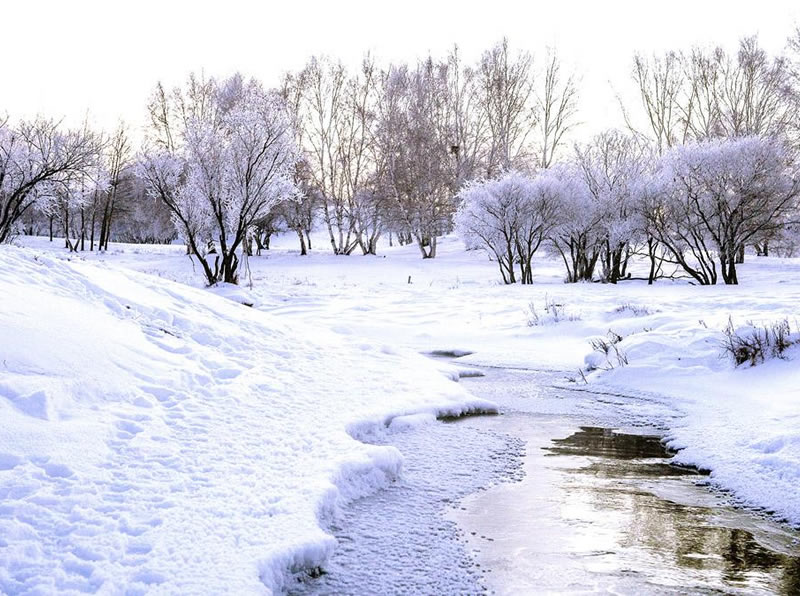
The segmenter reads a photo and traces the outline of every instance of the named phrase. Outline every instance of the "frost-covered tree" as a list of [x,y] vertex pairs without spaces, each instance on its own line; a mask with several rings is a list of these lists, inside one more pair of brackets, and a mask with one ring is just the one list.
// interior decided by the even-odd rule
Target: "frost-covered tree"
[[206,80],[191,76],[185,88],[168,95],[159,85],[150,104],[152,127],[150,143],[140,160],[139,171],[153,196],[164,202],[172,213],[174,223],[192,253],[198,256],[208,283],[238,283],[239,252],[253,225],[270,211],[280,200],[293,197],[297,193],[292,173],[299,156],[284,102],[276,93],[266,92],[256,80],[245,81],[239,74],[224,81]]
[[596,266],[601,254],[606,236],[605,230],[602,224],[606,214],[603,206],[594,199],[579,167],[574,162],[556,165],[540,173],[539,177],[548,185],[552,194],[557,197],[559,206],[557,224],[550,234],[550,249],[562,258],[566,269],[566,281],[570,283],[592,280]]
[[40,201],[52,199],[57,194],[74,196],[83,181],[97,170],[100,159],[101,143],[99,137],[87,127],[75,130],[65,130],[58,122],[42,119],[21,122],[13,127],[7,118],[0,118],[0,243],[7,242],[15,230],[15,224]]
[[34,191],[37,196],[36,207],[53,220],[60,224],[66,248],[71,252],[85,249],[87,236],[93,239],[93,229],[98,198],[108,192],[109,185],[108,174],[101,159],[94,166],[85,169],[78,175],[71,176],[68,180],[57,183],[48,182],[41,185]]
[[600,262],[602,266],[602,279],[613,284],[626,277],[629,260],[635,249],[635,243],[644,239],[640,235],[642,227],[638,218],[637,206],[640,181],[645,172],[645,156],[641,147],[634,138],[616,131],[608,131],[597,136],[588,144],[576,149],[576,162],[581,180],[592,201],[591,212],[599,217],[597,226],[602,235],[600,250]]
[[545,240],[556,222],[556,215],[561,197],[558,189],[552,187],[550,178],[544,177],[531,178],[514,170],[496,179],[478,180],[467,184],[459,194],[460,204],[455,220],[456,229],[468,248],[480,248],[487,251],[496,259],[504,282],[508,284],[516,283],[515,265],[519,265],[519,280],[524,284],[533,283],[532,266],[533,256]]
[[679,146],[663,156],[648,192],[648,208],[644,211],[650,231],[668,250],[672,259],[698,283],[704,285],[717,283],[719,273],[726,284],[737,284],[736,256],[744,246],[786,225],[786,215],[796,213],[800,188],[797,171],[783,142],[750,136],[734,139],[716,139]]

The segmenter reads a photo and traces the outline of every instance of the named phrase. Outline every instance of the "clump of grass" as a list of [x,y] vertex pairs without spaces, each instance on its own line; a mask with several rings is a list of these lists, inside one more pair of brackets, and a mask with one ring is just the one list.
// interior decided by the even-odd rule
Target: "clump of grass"
[[748,321],[744,327],[736,328],[730,317],[727,326],[723,331],[724,337],[722,344],[723,350],[723,355],[732,359],[736,366],[749,363],[752,367],[770,358],[785,358],[787,350],[794,345],[800,343],[800,333],[793,333],[790,323],[786,318],[760,326],[755,325]]
[[653,310],[646,306],[626,302],[616,307],[613,312],[617,314],[629,314],[636,317],[647,316],[653,314]]
[[623,351],[619,349],[618,345],[624,337],[610,329],[609,329],[605,337],[596,338],[589,341],[594,352],[587,357],[586,362],[588,371],[599,370],[597,369],[608,370],[627,365],[628,361],[627,355]]
[[527,309],[527,324],[531,327],[558,323],[562,321],[576,321],[581,319],[580,314],[568,311],[566,305],[562,302],[558,302],[547,295],[545,295],[543,311],[539,310],[534,301],[529,302]]

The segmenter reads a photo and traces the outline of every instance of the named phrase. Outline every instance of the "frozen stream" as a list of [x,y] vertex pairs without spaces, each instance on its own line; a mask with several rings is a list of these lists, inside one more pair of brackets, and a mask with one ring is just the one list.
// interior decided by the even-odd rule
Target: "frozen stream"
[[462,380],[476,395],[492,400],[501,407],[501,416],[476,417],[397,432],[374,439],[397,446],[406,458],[403,478],[389,489],[351,504],[332,530],[341,544],[322,576],[297,583],[295,594],[485,593],[522,594],[549,592],[638,594],[645,593],[800,593],[800,535],[755,514],[732,508],[721,494],[708,490],[704,476],[669,465],[658,437],[675,414],[656,400],[594,393],[552,387],[561,378],[555,373],[486,369],[486,377]]

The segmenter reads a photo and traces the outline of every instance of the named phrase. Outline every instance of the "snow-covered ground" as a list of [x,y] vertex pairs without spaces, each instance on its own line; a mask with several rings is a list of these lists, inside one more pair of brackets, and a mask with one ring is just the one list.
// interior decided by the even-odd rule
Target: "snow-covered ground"
[[356,439],[365,432],[493,406],[468,394],[421,355],[368,340],[347,341],[319,327],[277,317],[191,287],[126,270],[55,259],[30,250],[2,247],[0,254],[0,422],[0,593],[105,592],[246,593],[278,588],[290,573],[323,564],[335,542],[321,527],[341,502],[375,490],[398,475],[402,455],[393,447],[368,445]]
[[[629,282],[618,285],[564,284],[561,263],[543,255],[534,261],[534,286],[502,286],[496,266],[480,252],[465,252],[456,237],[443,240],[437,259],[423,261],[414,247],[384,247],[378,257],[331,256],[320,236],[310,257],[298,256],[292,236],[275,239],[270,253],[250,259],[242,289],[194,290],[152,276],[202,287],[202,279],[180,247],[113,246],[107,254],[68,255],[60,246],[35,237],[17,240],[32,250],[0,249],[5,275],[0,281],[3,358],[1,408],[0,449],[10,470],[0,471],[0,490],[8,492],[0,522],[14,526],[14,539],[3,527],[5,581],[129,580],[197,581],[225,567],[246,589],[262,579],[271,588],[280,584],[282,571],[323,560],[332,544],[318,524],[337,500],[371,490],[396,472],[401,458],[394,450],[369,448],[355,440],[364,424],[380,425],[394,415],[460,409],[480,405],[412,353],[453,349],[473,352],[460,363],[559,370],[580,385],[590,340],[616,333],[627,363],[589,356],[601,369],[585,376],[594,389],[655,395],[679,414],[668,434],[680,461],[712,470],[712,480],[749,505],[765,508],[800,525],[800,351],[755,367],[736,367],[721,354],[722,329],[729,323],[795,321],[800,300],[800,260],[750,257],[740,271],[740,287],[696,287],[683,281]],[[255,305],[252,310],[208,294],[214,292]],[[558,322],[544,309],[547,304],[560,304]],[[87,527],[107,537],[99,542],[83,535]],[[124,533],[135,526],[141,537]],[[71,564],[87,577],[69,572]],[[238,478],[250,488],[239,491]]]

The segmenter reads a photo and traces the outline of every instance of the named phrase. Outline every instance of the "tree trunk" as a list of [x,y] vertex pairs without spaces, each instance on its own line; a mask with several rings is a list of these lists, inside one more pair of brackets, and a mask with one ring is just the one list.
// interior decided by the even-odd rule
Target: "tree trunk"
[[85,216],[83,207],[80,211],[81,222],[80,245],[80,250],[85,252],[85,239],[86,235],[85,230]]
[[655,280],[657,272],[657,265],[656,252],[657,242],[652,237],[648,237],[647,241],[648,251],[648,255],[650,262],[650,267],[648,277],[648,285],[652,285]]
[[745,246],[742,244],[737,248],[736,253],[735,259],[734,259],[736,264],[740,264],[744,263],[745,259]]

